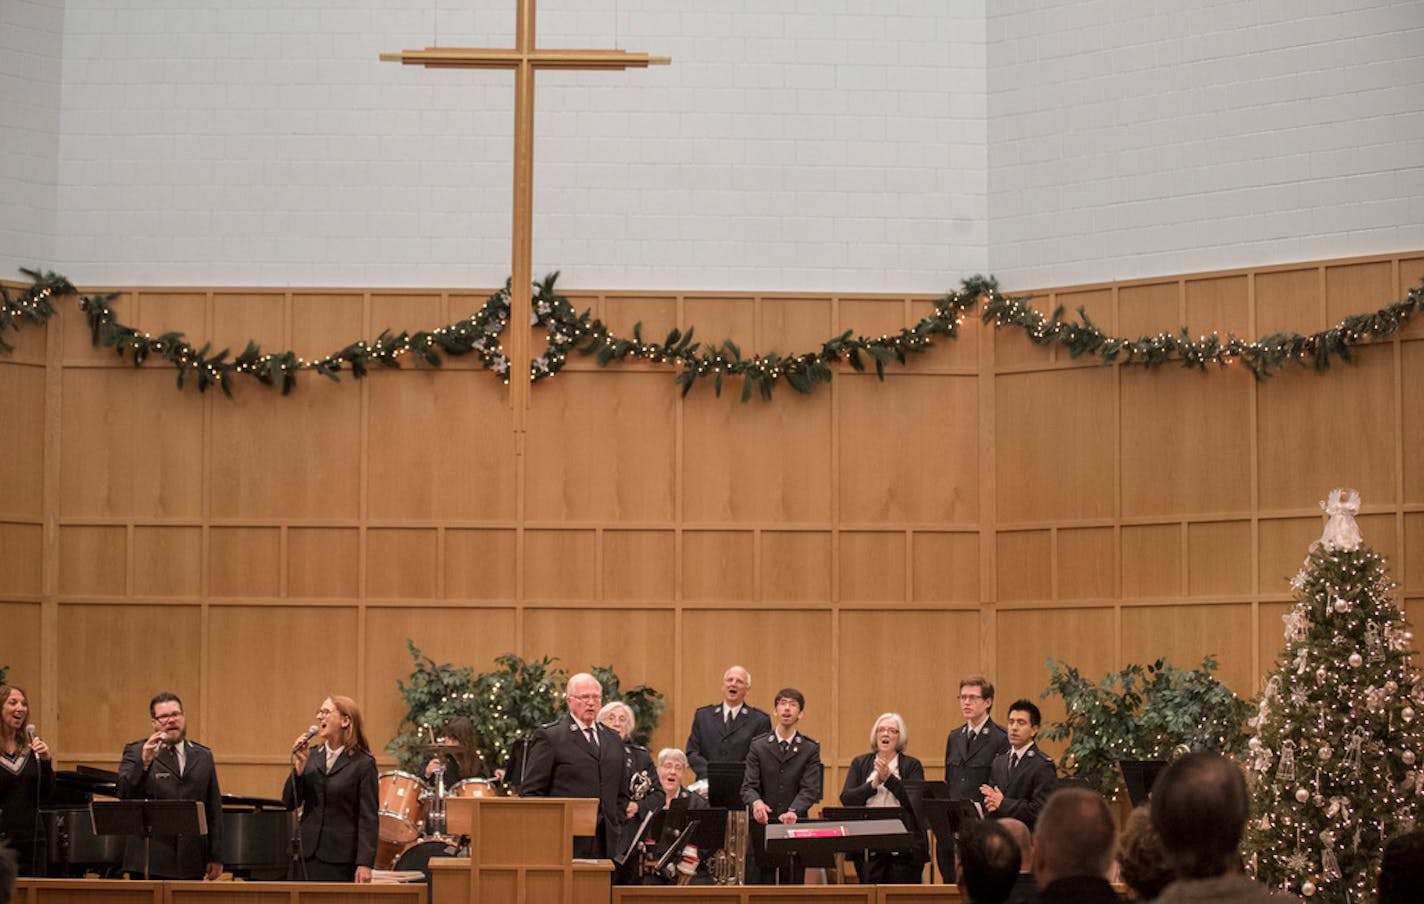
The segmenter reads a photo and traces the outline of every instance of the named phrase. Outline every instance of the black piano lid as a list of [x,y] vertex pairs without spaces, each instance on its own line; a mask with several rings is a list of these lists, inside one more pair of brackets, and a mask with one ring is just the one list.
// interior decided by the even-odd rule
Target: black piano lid
[[267,798],[246,796],[231,794],[222,794],[223,809],[250,808],[258,812],[266,810],[289,810],[281,800]]

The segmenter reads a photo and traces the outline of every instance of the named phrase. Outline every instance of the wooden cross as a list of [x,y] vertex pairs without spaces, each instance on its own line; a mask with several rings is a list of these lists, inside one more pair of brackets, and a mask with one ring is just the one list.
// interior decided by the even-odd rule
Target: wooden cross
[[512,266],[511,306],[507,350],[510,359],[509,380],[517,447],[522,452],[529,403],[530,373],[529,325],[531,312],[534,109],[534,72],[538,69],[580,69],[601,70],[637,68],[671,63],[670,57],[658,57],[615,50],[552,50],[535,48],[535,0],[517,0],[516,46],[512,48],[432,48],[380,54],[381,60],[437,68],[514,69],[515,77]]

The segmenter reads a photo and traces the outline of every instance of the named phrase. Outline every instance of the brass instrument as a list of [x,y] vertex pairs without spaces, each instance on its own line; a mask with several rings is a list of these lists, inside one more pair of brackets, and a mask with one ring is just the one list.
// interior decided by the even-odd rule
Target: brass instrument
[[741,886],[745,884],[745,870],[747,849],[749,834],[749,815],[744,807],[728,813],[726,833],[723,848],[709,858],[708,870],[717,885]]

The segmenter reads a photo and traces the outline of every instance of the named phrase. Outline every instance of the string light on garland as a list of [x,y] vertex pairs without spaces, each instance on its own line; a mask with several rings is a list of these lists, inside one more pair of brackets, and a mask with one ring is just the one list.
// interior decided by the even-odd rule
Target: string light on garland
[[[719,397],[726,377],[742,378],[742,402],[757,394],[768,401],[781,380],[805,395],[832,378],[831,364],[847,363],[858,372],[871,365],[883,381],[886,365],[930,349],[936,337],[956,338],[965,317],[978,307],[983,323],[1022,329],[1034,344],[1063,346],[1073,358],[1095,356],[1105,365],[1122,364],[1155,367],[1174,361],[1197,370],[1241,364],[1260,380],[1291,364],[1324,370],[1336,359],[1351,361],[1351,347],[1387,337],[1424,308],[1424,280],[1402,299],[1374,312],[1352,315],[1333,328],[1312,334],[1275,333],[1252,342],[1213,334],[1191,338],[1186,329],[1131,340],[1104,334],[1081,307],[1076,321],[1066,321],[1061,306],[1048,316],[1028,304],[1028,299],[1002,295],[993,277],[975,276],[964,280],[959,290],[934,300],[934,311],[909,328],[870,339],[847,331],[824,342],[819,350],[784,356],[773,353],[746,358],[730,339],[712,347],[693,341],[694,328],[672,330],[661,343],[643,339],[641,324],[634,325],[632,339],[617,336],[586,310],[579,313],[555,288],[557,271],[533,285],[531,323],[547,330],[547,349],[529,362],[531,381],[538,382],[558,374],[574,349],[604,366],[631,358],[679,369],[676,381],[685,396],[699,380],[710,379]],[[93,343],[129,355],[136,367],[154,354],[176,366],[180,389],[192,378],[201,392],[214,385],[230,396],[236,374],[292,392],[300,372],[313,371],[337,382],[346,369],[356,378],[366,377],[373,365],[397,369],[406,355],[438,368],[446,356],[477,355],[483,367],[508,383],[510,363],[499,338],[511,319],[509,283],[467,319],[428,331],[381,333],[373,342],[357,341],[313,361],[303,360],[290,351],[265,354],[254,340],[229,361],[230,350],[195,349],[177,332],[153,336],[117,321],[111,306],[118,294],[82,296],[79,303],[89,320]],[[0,285],[0,354],[14,350],[2,336],[25,320],[42,324],[55,314],[54,299],[79,294],[67,279],[53,273],[21,269],[34,283],[14,298]]]

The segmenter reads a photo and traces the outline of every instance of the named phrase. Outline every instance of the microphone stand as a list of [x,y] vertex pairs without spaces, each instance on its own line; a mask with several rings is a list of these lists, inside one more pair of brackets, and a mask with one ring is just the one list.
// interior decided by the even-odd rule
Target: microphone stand
[[288,868],[288,881],[307,881],[307,868],[303,854],[302,835],[302,817],[304,813],[306,788],[303,777],[293,768],[292,782],[296,805],[291,811],[292,829],[290,843],[290,860]]
[[41,850],[40,843],[42,822],[40,814],[40,807],[43,790],[43,773],[44,763],[32,750],[28,753],[34,761],[36,769],[35,807],[32,837],[31,860],[30,869],[31,875],[40,875]]

